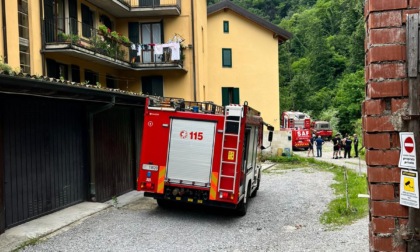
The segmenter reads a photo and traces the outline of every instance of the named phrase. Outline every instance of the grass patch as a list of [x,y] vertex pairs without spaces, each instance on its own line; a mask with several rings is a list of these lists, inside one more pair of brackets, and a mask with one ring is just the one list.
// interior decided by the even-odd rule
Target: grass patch
[[38,243],[40,239],[41,238],[33,238],[31,239],[26,241],[21,244],[15,249],[12,251],[15,252],[20,251],[22,249],[29,246],[32,246]]
[[[357,194],[366,194],[368,190],[366,176],[365,174],[358,175],[358,173],[344,167],[316,160],[313,158],[306,158],[295,155],[294,156],[288,157],[280,156],[282,157],[274,156],[266,159],[276,163],[277,169],[293,169],[306,167],[322,171],[331,172],[334,174],[334,179],[336,183],[332,184],[336,198],[329,203],[328,210],[321,215],[320,220],[322,224],[340,226],[350,224],[353,222],[366,216],[368,212],[368,199],[364,198],[359,198]],[[346,191],[348,192],[348,200],[347,202]],[[347,179],[347,187],[346,184],[346,177]]]

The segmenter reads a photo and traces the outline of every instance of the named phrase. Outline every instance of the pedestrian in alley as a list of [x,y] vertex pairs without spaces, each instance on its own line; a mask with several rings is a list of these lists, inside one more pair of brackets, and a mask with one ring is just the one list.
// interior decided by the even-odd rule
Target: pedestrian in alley
[[339,151],[340,143],[341,140],[339,136],[341,135],[337,134],[336,134],[334,138],[332,139],[333,145],[333,159],[338,159],[338,155]]
[[359,143],[358,138],[356,134],[354,134],[354,138],[353,142],[354,146],[355,157],[358,157],[358,145]]
[[345,147],[344,154],[344,158],[351,158],[350,154],[352,145],[352,140],[350,136],[348,135],[346,135],[344,143],[345,143],[344,149]]
[[338,158],[342,158],[341,151],[343,148],[342,140],[341,138],[341,134],[338,133],[337,136],[338,136],[337,140],[338,138],[337,142],[338,140]]
[[308,151],[307,155],[309,158],[310,154],[311,153],[312,153],[312,157],[314,157],[314,143],[316,139],[316,137],[314,133],[310,139]]
[[322,139],[320,135],[319,135],[317,139],[315,140],[315,144],[317,148],[317,157],[322,157],[322,145],[324,144],[324,140]]

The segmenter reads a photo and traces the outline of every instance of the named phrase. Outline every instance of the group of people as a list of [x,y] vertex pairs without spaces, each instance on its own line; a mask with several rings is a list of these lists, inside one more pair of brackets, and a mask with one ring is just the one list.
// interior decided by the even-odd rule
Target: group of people
[[[341,138],[341,134],[336,134],[332,140],[333,146],[333,159],[343,158],[341,154],[342,149],[344,153],[344,158],[351,158],[351,151],[354,146],[354,153],[356,158],[358,157],[358,153],[359,149],[358,148],[359,142],[358,138],[356,134],[353,135],[353,139],[347,133],[344,138]],[[317,153],[317,157],[322,157],[322,145],[324,144],[324,140],[320,136],[316,137],[314,133],[311,138],[307,156],[309,156],[311,152],[314,157],[314,146],[316,146]]]
[[351,158],[351,154],[352,146],[354,147],[354,151],[355,155],[354,157],[358,158],[358,153],[359,149],[358,148],[359,142],[358,138],[356,134],[353,135],[353,140],[350,135],[346,134],[344,138],[342,140],[340,134],[336,134],[334,138],[332,139],[333,143],[333,159],[335,159],[342,158],[341,154],[341,150],[344,149],[344,158]]

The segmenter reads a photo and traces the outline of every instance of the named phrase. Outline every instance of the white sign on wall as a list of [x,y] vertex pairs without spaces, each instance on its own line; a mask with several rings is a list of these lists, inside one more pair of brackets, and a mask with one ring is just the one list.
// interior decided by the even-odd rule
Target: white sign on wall
[[400,145],[401,150],[400,152],[399,167],[402,168],[412,169],[416,170],[416,149],[413,132],[401,132],[399,133],[400,137]]
[[417,171],[407,170],[401,170],[400,191],[400,204],[403,205],[416,208],[418,209],[419,207],[419,194],[418,179],[418,175]]

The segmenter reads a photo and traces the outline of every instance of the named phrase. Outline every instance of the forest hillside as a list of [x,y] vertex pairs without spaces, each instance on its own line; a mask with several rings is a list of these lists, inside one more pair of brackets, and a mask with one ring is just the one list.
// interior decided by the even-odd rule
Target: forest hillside
[[[336,133],[361,133],[361,104],[364,98],[364,39],[363,0],[269,0],[231,0],[236,4],[292,33],[293,38],[279,46],[280,92],[280,111],[292,110],[306,112],[314,119],[331,121]],[[221,0],[208,0],[209,6]]]

